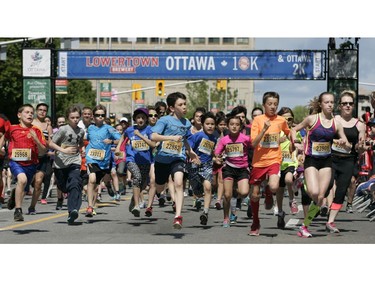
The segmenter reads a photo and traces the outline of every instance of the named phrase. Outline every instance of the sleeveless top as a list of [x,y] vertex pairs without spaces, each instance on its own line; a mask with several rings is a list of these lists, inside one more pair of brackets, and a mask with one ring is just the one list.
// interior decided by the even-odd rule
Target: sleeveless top
[[348,142],[352,144],[352,147],[350,153],[344,151],[338,150],[336,150],[333,146],[332,149],[332,155],[340,157],[349,157],[349,156],[353,157],[357,157],[359,155],[358,154],[355,149],[355,147],[358,142],[359,132],[357,126],[357,125],[359,121],[357,118],[357,120],[353,127],[348,127],[350,128],[344,127],[343,130],[344,128],[344,132],[348,140]]
[[331,156],[331,147],[334,137],[336,133],[336,128],[335,119],[332,117],[329,127],[324,126],[321,121],[321,113],[316,114],[316,119],[313,125],[309,128],[307,130],[305,149],[305,155],[311,156],[315,158],[327,158]]

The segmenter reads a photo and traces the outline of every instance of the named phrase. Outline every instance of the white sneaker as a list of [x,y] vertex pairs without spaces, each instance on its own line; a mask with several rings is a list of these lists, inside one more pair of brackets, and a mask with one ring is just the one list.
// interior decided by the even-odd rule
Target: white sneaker
[[274,216],[278,216],[278,207],[275,205],[274,204],[273,210],[273,214]]

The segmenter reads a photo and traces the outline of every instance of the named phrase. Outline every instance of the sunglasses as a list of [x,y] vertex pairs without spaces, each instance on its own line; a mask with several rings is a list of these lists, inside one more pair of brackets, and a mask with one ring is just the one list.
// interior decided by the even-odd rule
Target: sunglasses
[[106,114],[94,114],[95,117],[99,118],[100,117],[104,117],[102,118],[106,117]]
[[354,104],[354,102],[342,102],[341,105],[344,106],[353,106]]
[[294,118],[292,117],[286,117],[285,119],[289,122],[290,121],[294,121]]
[[156,114],[150,114],[147,116],[152,117],[158,117],[158,115]]
[[164,116],[165,114],[165,112],[159,112],[159,115]]

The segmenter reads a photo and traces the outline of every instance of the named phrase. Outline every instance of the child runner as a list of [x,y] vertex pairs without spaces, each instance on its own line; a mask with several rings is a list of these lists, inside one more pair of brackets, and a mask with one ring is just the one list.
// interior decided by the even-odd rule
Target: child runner
[[8,201],[8,209],[11,210],[15,207],[14,218],[15,221],[23,221],[22,203],[25,193],[29,191],[29,187],[37,171],[38,157],[39,153],[43,154],[47,151],[46,146],[46,141],[40,129],[32,124],[33,120],[34,110],[33,106],[29,104],[24,104],[18,109],[18,113],[17,115],[20,122],[18,125],[11,125],[9,129],[0,140],[0,147],[2,147],[4,143],[4,137],[9,141],[8,152],[9,158],[10,160],[9,165],[12,173],[17,180],[17,184],[16,188],[12,190],[11,196]]
[[152,129],[152,140],[156,142],[160,142],[155,158],[155,180],[157,192],[161,192],[168,180],[170,174],[174,183],[175,193],[175,204],[176,208],[173,226],[176,229],[181,229],[183,219],[181,215],[184,197],[183,184],[183,180],[186,169],[186,155],[185,146],[192,162],[200,164],[199,158],[190,147],[186,139],[192,124],[184,117],[187,111],[186,97],[183,93],[177,92],[167,95],[167,103],[171,114],[160,118]]
[[[299,229],[298,236],[307,238],[312,236],[308,229],[308,227],[319,210],[323,203],[323,200],[331,179],[332,171],[331,147],[333,142],[337,145],[341,146],[343,150],[350,151],[352,146],[348,143],[342,126],[340,122],[336,122],[333,116],[334,96],[331,92],[322,92],[319,97],[311,102],[314,109],[313,114],[308,116],[299,124],[292,128],[292,140],[296,139],[296,132],[306,127],[307,133],[305,147],[304,173],[307,187],[307,192],[313,201],[304,220],[303,224]],[[333,141],[337,132],[340,139]]]
[[249,193],[249,178],[250,172],[248,162],[248,150],[252,149],[251,138],[240,132],[243,126],[241,117],[229,115],[227,119],[227,123],[229,134],[221,138],[215,150],[215,157],[222,160],[225,155],[225,164],[222,169],[223,180],[224,184],[224,193],[223,208],[224,216],[223,227],[227,228],[230,226],[229,211],[231,204],[231,199],[233,195],[233,186],[234,182],[237,182],[237,192],[239,196],[246,197]]
[[[260,223],[259,218],[259,208],[260,186],[263,181],[268,179],[268,185],[271,192],[275,194],[278,190],[279,186],[279,177],[282,158],[280,143],[280,134],[282,130],[285,135],[289,137],[290,131],[286,119],[276,114],[279,103],[279,94],[275,92],[266,92],[263,96],[263,106],[265,110],[265,114],[260,115],[254,118],[251,130],[251,136],[253,141],[254,151],[252,164],[253,164],[250,181],[250,186],[252,184],[251,205],[253,220],[249,235],[252,236],[259,236]],[[279,209],[277,226],[280,228],[285,226],[284,218],[285,214],[282,210]]]
[[88,206],[86,212],[86,217],[92,217],[95,213],[93,208],[96,199],[95,188],[106,174],[110,174],[111,154],[111,144],[117,143],[121,136],[112,126],[104,123],[104,120],[106,116],[106,108],[102,105],[97,105],[93,110],[95,125],[90,125],[88,128],[87,139],[89,142],[86,148],[86,157],[87,171],[89,175],[87,190],[87,196]]
[[[291,153],[291,145],[290,141],[282,131],[280,137],[280,144],[282,152],[282,156],[281,171],[279,188],[276,197],[277,207],[278,211],[282,210],[285,187],[286,185],[289,199],[289,205],[291,214],[295,214],[298,213],[298,206],[297,202],[294,197],[295,196],[292,188],[294,177],[298,164],[297,153],[297,149]],[[294,116],[293,111],[288,107],[283,107],[279,110],[278,114],[287,120],[289,128],[293,128]],[[280,228],[286,227],[280,219],[280,225],[277,226]]]
[[[152,151],[156,144],[151,139],[151,128],[148,124],[148,108],[139,108],[134,111],[133,116],[134,126],[127,128],[123,135],[125,139],[128,137],[129,141],[126,160],[127,162],[127,168],[131,173],[133,177],[133,194],[129,209],[135,217],[140,217],[140,208],[139,204],[141,191],[147,186],[147,180],[149,176],[150,168],[152,161]],[[119,151],[121,145],[117,145],[116,151]],[[128,154],[128,150],[132,151]],[[152,209],[148,211],[152,211]]]
[[[213,166],[213,189],[216,190],[216,200],[215,207],[217,210],[221,210],[222,206],[222,199],[224,191],[224,188],[222,174],[222,166],[223,168],[222,162],[218,160],[219,161],[214,161]],[[222,111],[217,113],[215,117],[216,119],[216,128],[214,134],[215,135],[217,139],[217,144],[224,135],[224,131],[228,130],[227,129],[226,115]]]
[[208,213],[211,201],[211,192],[213,176],[212,170],[213,168],[213,153],[217,138],[213,135],[215,128],[215,115],[211,112],[207,112],[200,117],[203,131],[200,131],[190,136],[188,139],[189,144],[195,153],[199,156],[201,163],[199,166],[191,162],[191,168],[189,171],[189,182],[192,187],[194,195],[199,198],[204,196],[204,209],[200,217],[200,221],[201,225],[207,225],[208,217]]
[[50,143],[50,148],[55,150],[55,156],[53,166],[59,189],[63,192],[68,194],[67,200],[68,212],[68,218],[67,220],[68,224],[73,224],[78,217],[78,212],[82,203],[82,179],[80,174],[81,160],[81,149],[83,148],[84,130],[77,126],[81,116],[81,111],[79,107],[75,106],[70,106],[67,110],[66,115],[68,124],[60,127],[58,131],[54,134]]

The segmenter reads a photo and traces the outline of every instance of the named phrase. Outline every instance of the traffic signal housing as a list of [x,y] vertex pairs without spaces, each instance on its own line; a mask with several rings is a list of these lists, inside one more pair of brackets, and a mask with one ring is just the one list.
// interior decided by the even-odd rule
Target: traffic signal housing
[[160,97],[164,97],[165,93],[165,81],[163,80],[157,80],[156,83],[156,96]]
[[141,89],[142,88],[141,84],[132,83],[134,84],[132,84],[132,88],[134,91],[132,93],[132,100],[141,100],[142,98],[142,92],[141,90],[137,90],[137,89]]
[[227,88],[227,80],[217,80],[217,84],[216,87],[217,85],[217,90],[221,91],[222,90],[226,90]]

